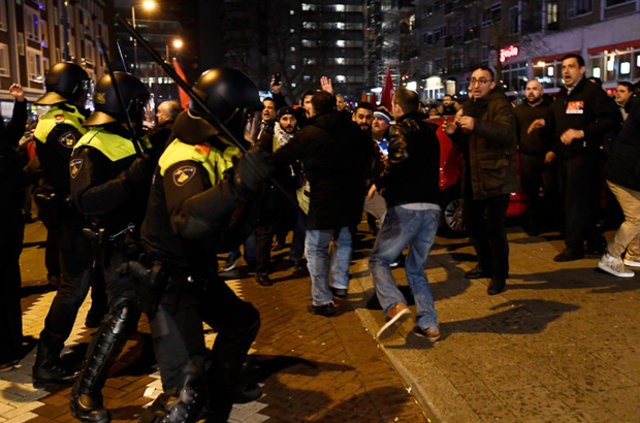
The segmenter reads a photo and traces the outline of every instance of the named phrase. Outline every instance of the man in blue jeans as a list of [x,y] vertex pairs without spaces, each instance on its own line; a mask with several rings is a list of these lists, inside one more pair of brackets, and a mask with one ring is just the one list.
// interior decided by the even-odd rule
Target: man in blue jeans
[[417,312],[415,334],[434,342],[441,337],[433,298],[424,267],[429,251],[434,241],[440,218],[439,193],[439,168],[440,148],[438,140],[433,130],[423,122],[418,112],[419,98],[415,92],[402,88],[393,95],[392,111],[397,123],[391,129],[389,140],[389,164],[386,172],[375,184],[387,202],[388,210],[383,220],[370,257],[369,265],[378,299],[388,320],[377,333],[378,339],[387,338],[411,313],[404,297],[398,288],[391,271],[391,266],[408,244],[409,250],[405,263],[405,274],[415,300]]
[[[277,167],[287,166],[297,160],[301,162],[310,185],[310,198],[305,245],[307,264],[311,279],[312,304],[307,308],[310,313],[323,316],[335,315],[333,296],[343,297],[347,295],[351,249],[351,236],[348,228],[361,220],[367,161],[371,150],[371,142],[349,116],[335,111],[335,97],[326,91],[320,91],[313,94],[311,101],[311,116],[308,124],[299,131],[289,142],[274,153],[274,160]],[[329,244],[333,237],[342,248],[337,250],[331,263],[329,259]]]

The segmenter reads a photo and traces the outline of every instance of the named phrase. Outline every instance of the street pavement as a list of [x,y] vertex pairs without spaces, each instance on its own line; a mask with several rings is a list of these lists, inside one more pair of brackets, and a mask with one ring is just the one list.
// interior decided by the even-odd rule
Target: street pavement
[[[373,239],[368,236],[354,252],[349,299],[336,299],[338,314],[330,319],[309,314],[305,309],[310,302],[309,278],[293,278],[289,269],[273,273],[274,286],[264,287],[257,285],[243,267],[227,274],[229,285],[244,299],[253,303],[261,312],[262,325],[247,365],[253,378],[260,383],[264,394],[258,401],[233,407],[232,422],[389,422],[402,421],[467,422],[635,422],[640,420],[640,330],[638,304],[640,276],[622,280],[596,270],[596,256],[568,263],[554,263],[553,258],[564,246],[556,233],[531,238],[515,226],[509,232],[511,275],[506,292],[495,296],[486,295],[488,279],[464,280],[464,272],[475,265],[473,251],[466,239],[437,239],[425,269],[432,285],[443,336],[435,345],[411,333],[414,322],[410,318],[389,338],[379,343],[373,337],[384,321],[367,268],[367,256]],[[119,359],[104,391],[106,406],[112,410],[114,421],[136,421],[149,403],[160,393],[161,387],[150,347],[148,326],[143,318],[135,335]],[[68,410],[69,387],[55,391],[36,390],[29,384],[34,351],[29,352],[16,370],[0,374],[0,421],[73,422]],[[25,335],[37,338],[54,293],[45,284],[41,244],[45,235],[40,223],[28,224],[22,263],[24,293],[23,320]],[[88,298],[81,310],[69,343],[70,356],[80,359],[92,332],[82,325],[90,303]],[[408,294],[402,268],[393,271]],[[208,330],[209,344],[216,335]]]

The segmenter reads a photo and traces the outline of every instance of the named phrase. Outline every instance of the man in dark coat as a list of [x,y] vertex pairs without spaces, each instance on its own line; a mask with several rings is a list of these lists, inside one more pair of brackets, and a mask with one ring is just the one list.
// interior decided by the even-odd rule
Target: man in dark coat
[[[348,272],[351,248],[343,248],[330,265],[328,255],[329,244],[334,235],[341,246],[351,246],[351,237],[349,227],[358,223],[361,218],[367,161],[370,156],[371,144],[366,135],[348,116],[335,111],[335,98],[326,91],[318,91],[312,97],[312,116],[310,124],[301,129],[290,142],[278,150],[275,154],[276,166],[286,166],[300,159],[310,184],[310,201],[305,246],[309,270],[312,282],[312,296],[313,302],[309,309],[311,313],[327,316],[335,314],[330,286],[338,289],[348,287]],[[331,284],[328,280],[331,272]]]
[[[589,250],[598,250],[604,248],[602,236],[596,227],[596,209],[600,193],[600,150],[606,135],[615,129],[621,118],[611,100],[601,88],[585,78],[586,66],[583,58],[575,54],[569,54],[562,59],[562,75],[565,86],[559,92],[552,106],[555,143],[553,149],[558,158],[559,171],[559,184],[564,203],[565,221],[565,240],[566,248],[553,259],[558,262],[578,260],[584,257],[584,241],[588,243]],[[546,124],[545,120],[539,119],[534,122],[535,126],[542,126]]]
[[480,67],[472,72],[469,89],[470,99],[463,106],[462,110],[456,116],[454,124],[445,119],[444,129],[464,152],[465,164],[463,174],[463,192],[465,204],[465,218],[478,256],[479,264],[464,275],[469,279],[491,277],[488,293],[493,295],[504,291],[509,271],[509,249],[505,226],[506,211],[508,206],[510,193],[516,191],[519,187],[516,159],[516,121],[515,114],[508,98],[502,93],[497,91],[493,72],[490,68]]

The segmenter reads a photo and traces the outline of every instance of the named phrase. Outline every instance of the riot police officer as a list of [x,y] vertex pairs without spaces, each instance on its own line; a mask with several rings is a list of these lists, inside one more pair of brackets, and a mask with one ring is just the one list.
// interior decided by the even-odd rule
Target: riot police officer
[[136,329],[140,314],[138,286],[132,278],[119,272],[119,268],[128,260],[136,257],[136,240],[139,226],[144,215],[152,171],[155,166],[154,160],[143,155],[145,143],[141,137],[143,112],[149,98],[149,93],[142,82],[129,73],[113,72],[113,78],[107,74],[96,83],[94,96],[95,112],[83,123],[89,129],[75,145],[69,164],[71,198],[74,205],[92,224],[84,231],[92,240],[95,257],[103,271],[109,302],[109,310],[101,323],[90,344],[80,373],[73,387],[71,403],[72,414],[81,421],[106,422],[110,420],[109,412],[103,406],[101,393],[110,367],[132,332]]
[[[259,313],[251,304],[238,298],[217,274],[215,254],[239,245],[251,229],[251,218],[246,215],[250,202],[272,167],[265,152],[252,151],[240,158],[238,165],[231,168],[233,158],[239,155],[239,149],[229,141],[214,120],[192,103],[190,110],[180,114],[174,125],[175,138],[167,147],[160,159],[154,177],[146,216],[142,229],[143,247],[156,265],[161,264],[165,276],[156,313],[151,320],[152,336],[166,394],[176,397],[157,410],[157,422],[193,422],[204,408],[207,421],[226,422],[236,393],[243,389],[240,377],[242,367],[259,327]],[[244,124],[260,120],[249,119],[251,111],[260,106],[257,88],[246,75],[232,68],[216,68],[204,72],[194,85],[194,91],[237,139],[254,132]],[[202,327],[203,320],[218,332],[212,351],[206,349]]]
[[[33,383],[36,387],[69,383],[73,381],[74,371],[64,366],[60,358],[60,354],[71,331],[79,308],[86,297],[90,284],[89,270],[91,263],[90,249],[82,233],[83,218],[69,203],[69,158],[74,145],[87,130],[82,126],[89,113],[84,107],[91,85],[91,80],[83,68],[74,63],[62,62],[53,66],[46,75],[45,84],[47,92],[34,103],[51,107],[40,119],[34,132],[36,150],[44,175],[36,193],[42,219],[48,231],[48,249],[60,250],[53,259],[56,263],[60,262],[62,276],[58,291],[52,303],[40,336],[33,372]],[[92,294],[94,314],[100,317],[106,307],[106,299]],[[93,292],[101,291],[94,286]]]

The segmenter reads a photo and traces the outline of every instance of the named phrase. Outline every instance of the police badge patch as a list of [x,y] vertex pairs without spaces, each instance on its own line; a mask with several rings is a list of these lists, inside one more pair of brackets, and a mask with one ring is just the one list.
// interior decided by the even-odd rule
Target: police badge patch
[[75,159],[70,161],[69,165],[70,173],[71,178],[75,179],[76,175],[77,176],[81,169],[83,164],[83,159]]
[[185,185],[189,180],[191,180],[196,173],[196,168],[193,166],[182,166],[173,172],[173,180],[175,185],[181,187]]
[[77,141],[76,136],[72,131],[69,131],[64,133],[58,138],[58,142],[65,148],[69,148],[69,149],[73,148],[76,142]]

